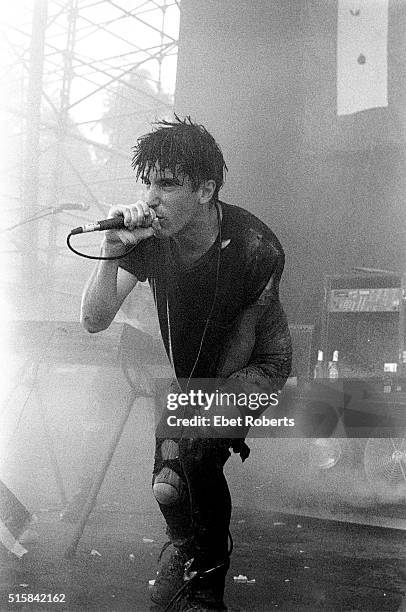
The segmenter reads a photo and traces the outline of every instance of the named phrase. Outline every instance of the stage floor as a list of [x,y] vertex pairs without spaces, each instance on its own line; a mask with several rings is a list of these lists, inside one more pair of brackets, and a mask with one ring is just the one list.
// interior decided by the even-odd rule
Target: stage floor
[[[298,611],[397,611],[406,609],[406,532],[398,530],[284,514],[252,512],[235,507],[231,527],[235,545],[227,581],[225,598],[231,612],[267,612],[271,610]],[[39,513],[35,529],[38,535],[37,542],[27,545],[29,552],[20,560],[10,554],[3,555],[1,566],[0,610],[43,610],[64,612],[82,610],[95,610],[145,612],[149,610],[148,581],[154,578],[156,560],[165,538],[161,519],[158,512],[131,513],[113,504],[98,508],[86,528],[75,557],[70,560],[63,558],[74,528],[61,522],[55,509]],[[45,603],[7,604],[9,593],[66,594],[66,603]],[[237,575],[245,575],[250,583],[234,581]]]

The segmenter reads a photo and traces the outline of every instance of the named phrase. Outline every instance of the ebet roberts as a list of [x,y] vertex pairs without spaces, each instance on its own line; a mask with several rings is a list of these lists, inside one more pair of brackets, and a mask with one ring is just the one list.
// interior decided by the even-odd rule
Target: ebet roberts
[[211,417],[196,415],[190,418],[180,418],[170,414],[167,418],[167,426],[178,427],[209,427],[213,425],[215,427],[225,427],[260,426],[281,427],[286,426],[291,427],[295,425],[294,419],[286,417],[274,418],[269,418],[264,415],[257,417],[250,415],[240,416],[233,418],[228,418],[223,415],[218,415]]

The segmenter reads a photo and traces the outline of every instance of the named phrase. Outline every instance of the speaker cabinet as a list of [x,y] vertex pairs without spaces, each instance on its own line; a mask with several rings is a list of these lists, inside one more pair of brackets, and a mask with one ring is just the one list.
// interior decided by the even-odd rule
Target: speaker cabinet
[[329,276],[325,277],[321,343],[325,360],[330,360],[334,350],[339,350],[340,377],[362,378],[383,375],[385,363],[396,363],[400,374],[404,359],[405,311],[405,298],[406,276],[390,274],[365,274],[361,275],[343,275]]

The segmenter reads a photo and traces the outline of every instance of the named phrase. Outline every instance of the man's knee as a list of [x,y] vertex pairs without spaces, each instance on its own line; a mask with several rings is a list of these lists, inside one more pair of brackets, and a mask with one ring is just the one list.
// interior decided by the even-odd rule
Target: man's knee
[[154,478],[153,487],[153,494],[159,503],[165,505],[172,505],[178,502],[181,497],[181,489],[183,484],[179,476],[174,471],[169,468],[163,468],[159,474]]
[[158,502],[163,505],[172,505],[180,501],[185,484],[179,474],[181,470],[180,469],[178,444],[173,440],[164,440],[158,452],[158,456],[156,460],[155,472],[153,482],[153,493]]

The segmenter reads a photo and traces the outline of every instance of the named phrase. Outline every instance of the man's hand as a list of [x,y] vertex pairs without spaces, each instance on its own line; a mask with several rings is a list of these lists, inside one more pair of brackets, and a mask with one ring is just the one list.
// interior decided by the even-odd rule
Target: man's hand
[[121,205],[113,206],[109,211],[108,218],[123,217],[124,226],[127,229],[111,230],[106,231],[104,237],[104,249],[114,253],[123,252],[123,245],[130,246],[134,245],[156,234],[161,228],[159,221],[156,216],[155,211],[151,208],[143,200],[138,200],[137,202],[128,206]]

